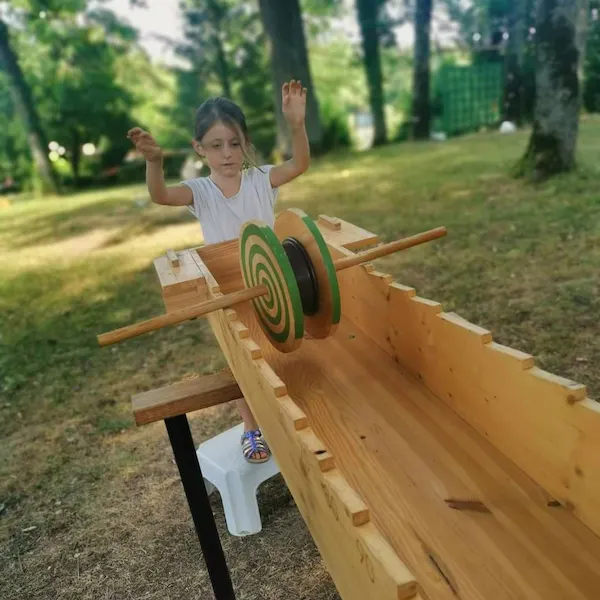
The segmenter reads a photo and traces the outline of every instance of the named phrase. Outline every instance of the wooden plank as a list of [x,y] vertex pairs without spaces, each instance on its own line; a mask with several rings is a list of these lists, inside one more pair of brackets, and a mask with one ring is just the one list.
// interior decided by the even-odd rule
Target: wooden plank
[[354,251],[374,245],[379,242],[379,236],[344,220],[336,217],[331,217],[324,215],[320,215],[316,222],[326,242]]
[[163,293],[166,288],[177,283],[176,277],[172,267],[165,254],[154,259],[154,264]]
[[[530,598],[595,600],[600,584],[600,539],[568,510],[554,505],[553,499],[482,435],[477,432],[446,403],[428,390],[422,382],[403,370],[383,349],[346,318],[334,337],[323,340],[306,340],[294,354],[280,354],[265,340],[251,311],[237,311],[262,350],[264,359],[285,384],[290,397],[307,417],[308,424],[334,460],[336,467],[368,508],[371,520],[399,558],[416,577],[423,596],[432,600],[465,600]],[[257,391],[253,401],[258,407],[263,398]],[[265,434],[269,434],[274,424],[265,422]]]
[[207,299],[207,294],[206,285],[197,286],[187,291],[184,291],[176,295],[166,295],[162,297],[166,308],[166,312],[171,312],[194,305],[198,304]]
[[[568,468],[569,506],[583,522],[597,524],[599,520],[600,505],[599,501],[600,497],[600,403],[587,399],[577,403],[573,408],[572,415],[572,422],[578,431],[579,435],[576,448],[571,457]],[[593,528],[598,534],[598,527]]]
[[219,274],[219,285],[223,293],[227,293],[241,289],[244,287],[239,260],[239,244],[238,240],[233,240],[220,243],[207,245],[197,249],[197,254],[210,272]]
[[212,273],[207,267],[199,255],[197,251],[190,252],[190,254],[195,264],[198,269],[202,274],[205,279],[207,288],[207,294],[210,299],[212,293],[221,293],[220,285],[215,278]]
[[[559,502],[574,511],[596,534],[600,535],[600,511],[591,509],[592,505],[600,506],[599,476],[588,475],[584,478],[574,476],[573,456],[593,456],[594,439],[600,439],[600,425],[595,418],[593,428],[583,435],[577,405],[586,398],[585,386],[546,372],[534,366],[533,357],[494,343],[491,334],[452,313],[444,313],[441,304],[416,296],[415,290],[386,280],[360,266],[338,275],[344,303],[344,315],[372,338],[389,356],[415,376],[430,390],[503,452]],[[329,247],[335,257],[350,255],[344,248]]]
[[[345,600],[363,600],[368,597],[386,600],[412,598],[418,593],[415,580],[373,524],[368,519],[368,510],[360,498],[341,476],[335,465],[335,458],[308,427],[303,414],[288,395],[280,396],[283,384],[261,358],[257,359],[246,343],[250,338],[238,338],[240,327],[228,320],[223,312],[219,311],[207,317],[240,387],[267,439],[289,488],[337,587]],[[242,314],[249,311],[249,307],[239,306],[235,313]],[[210,287],[209,292],[215,298],[221,293]]]
[[221,372],[194,379],[182,381],[174,384],[145,392],[132,396],[132,408],[136,424],[141,425],[188,413],[235,400],[243,397],[240,389],[230,370],[227,369]]

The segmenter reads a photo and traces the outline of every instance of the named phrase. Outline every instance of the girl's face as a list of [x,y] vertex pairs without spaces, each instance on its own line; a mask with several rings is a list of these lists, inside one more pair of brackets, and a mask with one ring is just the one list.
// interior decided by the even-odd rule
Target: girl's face
[[244,162],[243,139],[240,139],[240,134],[234,129],[220,122],[216,122],[206,133],[200,142],[194,141],[194,146],[197,152],[205,158],[212,172],[215,172],[225,177],[235,177],[241,170]]

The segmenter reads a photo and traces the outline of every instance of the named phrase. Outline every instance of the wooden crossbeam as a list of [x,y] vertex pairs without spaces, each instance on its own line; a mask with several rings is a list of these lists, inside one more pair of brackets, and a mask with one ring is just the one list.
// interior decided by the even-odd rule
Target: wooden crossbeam
[[232,401],[244,397],[231,371],[227,369],[218,373],[204,376],[197,379],[187,380],[132,396],[132,407],[136,425],[142,425],[189,413],[198,410]]

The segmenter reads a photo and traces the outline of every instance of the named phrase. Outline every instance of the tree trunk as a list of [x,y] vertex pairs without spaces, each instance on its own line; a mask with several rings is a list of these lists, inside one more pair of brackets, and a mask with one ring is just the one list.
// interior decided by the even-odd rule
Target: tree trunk
[[586,49],[589,25],[590,0],[578,0],[577,40],[577,46],[579,50],[579,67],[578,71],[580,82],[584,80],[584,69]]
[[209,14],[211,19],[215,34],[212,41],[215,45],[217,56],[217,66],[218,76],[220,81],[224,96],[231,99],[232,95],[229,73],[229,68],[221,37],[222,30],[223,12],[221,6],[213,0],[208,3]]
[[259,0],[260,11],[265,31],[270,43],[271,68],[274,87],[277,127],[277,146],[285,159],[291,158],[291,134],[282,112],[281,88],[283,83],[292,79],[300,80],[307,89],[306,124],[308,138],[313,152],[318,153],[322,151],[323,131],[319,113],[319,108],[310,72],[300,8],[298,0]]
[[10,44],[8,28],[0,18],[0,68],[7,74],[9,91],[16,111],[22,120],[26,129],[29,147],[45,192],[58,193],[59,189],[57,178],[49,159],[47,150],[48,146],[32,97],[30,89],[25,79],[18,62],[17,57]]
[[432,7],[433,0],[418,0],[416,4],[415,23],[415,37],[413,79],[412,128],[413,138],[419,140],[428,139],[430,135],[430,121],[431,117],[430,98],[430,34]]
[[524,114],[524,92],[523,77],[524,55],[526,40],[527,8],[528,2],[521,0],[515,2],[509,30],[509,37],[504,88],[503,120],[514,122],[522,126]]
[[370,104],[375,126],[373,146],[385,144],[387,140],[387,136],[384,107],[381,65],[379,47],[378,17],[380,1],[368,0],[356,0],[357,8],[362,37],[362,45],[369,92]]
[[218,73],[224,96],[230,99],[232,98],[231,85],[230,87],[229,71],[227,62],[221,41],[218,37],[215,41],[216,45],[218,66]]
[[578,134],[580,101],[578,71],[579,55],[576,36],[577,8],[577,0],[538,0],[536,22],[536,95],[533,132],[526,152],[518,166],[518,173],[522,175],[530,175],[537,180],[543,179],[558,173],[572,170],[575,166],[575,156]]
[[71,163],[73,174],[73,179],[75,188],[79,187],[80,158],[81,160],[81,142],[79,132],[75,126],[72,130],[72,136],[71,141],[72,145],[71,150]]

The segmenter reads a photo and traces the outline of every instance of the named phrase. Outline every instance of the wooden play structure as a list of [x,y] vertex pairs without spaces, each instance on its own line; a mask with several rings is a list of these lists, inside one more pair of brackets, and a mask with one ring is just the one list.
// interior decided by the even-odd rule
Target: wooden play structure
[[279,213],[273,230],[260,223],[245,224],[238,240],[171,253],[154,260],[166,309],[164,316],[98,336],[101,345],[118,342],[163,326],[202,316],[207,318],[228,363],[230,370],[135,396],[132,403],[137,424],[165,420],[217,600],[235,598],[185,415],[191,411],[245,396],[277,460],[283,476],[343,600],[451,600],[600,599],[600,407],[586,396],[586,387],[539,369],[531,356],[493,342],[491,334],[375,270],[368,261],[445,236],[443,227],[390,244],[380,244],[376,235],[339,219],[322,216],[315,222],[297,209]]

